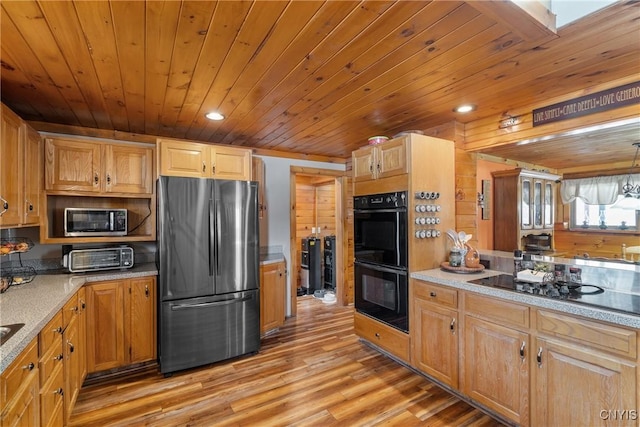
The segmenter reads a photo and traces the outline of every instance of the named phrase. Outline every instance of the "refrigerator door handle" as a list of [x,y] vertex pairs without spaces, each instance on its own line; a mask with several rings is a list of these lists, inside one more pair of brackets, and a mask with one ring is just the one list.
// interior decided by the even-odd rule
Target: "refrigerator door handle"
[[221,306],[239,303],[251,300],[253,296],[246,296],[246,297],[228,300],[211,302],[206,303],[190,304],[183,304],[173,305],[171,308],[172,311],[184,310],[188,309],[203,308],[215,306]]
[[215,227],[214,216],[215,215],[213,207],[213,200],[209,200],[209,249],[209,276],[214,276],[213,265],[213,259],[216,255],[213,248],[212,243],[215,237],[214,235],[215,231]]

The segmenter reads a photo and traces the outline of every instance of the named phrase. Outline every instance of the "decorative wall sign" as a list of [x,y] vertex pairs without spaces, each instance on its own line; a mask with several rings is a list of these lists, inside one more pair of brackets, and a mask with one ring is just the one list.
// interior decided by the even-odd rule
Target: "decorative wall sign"
[[605,111],[629,105],[640,104],[640,81],[639,81],[570,100],[537,109],[533,110],[533,127],[534,126],[570,119],[598,112]]

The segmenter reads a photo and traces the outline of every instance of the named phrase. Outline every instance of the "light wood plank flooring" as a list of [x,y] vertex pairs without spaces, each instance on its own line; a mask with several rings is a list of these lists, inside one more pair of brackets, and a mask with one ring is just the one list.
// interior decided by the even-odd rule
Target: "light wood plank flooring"
[[288,320],[278,332],[264,339],[259,354],[177,373],[166,379],[154,369],[126,378],[83,387],[71,418],[72,426],[142,425],[161,426],[410,426],[502,426],[498,422],[441,389],[437,386],[360,342],[353,332],[353,308],[324,304],[310,295],[298,299],[298,316]]

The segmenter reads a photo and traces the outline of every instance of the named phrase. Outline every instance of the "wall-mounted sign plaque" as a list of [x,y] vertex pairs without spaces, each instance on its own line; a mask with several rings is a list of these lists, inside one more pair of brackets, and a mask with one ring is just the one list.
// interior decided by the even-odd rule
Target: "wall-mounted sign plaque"
[[570,119],[598,112],[605,111],[629,105],[640,104],[640,82],[636,82],[602,91],[592,94],[533,110],[533,127],[534,126]]

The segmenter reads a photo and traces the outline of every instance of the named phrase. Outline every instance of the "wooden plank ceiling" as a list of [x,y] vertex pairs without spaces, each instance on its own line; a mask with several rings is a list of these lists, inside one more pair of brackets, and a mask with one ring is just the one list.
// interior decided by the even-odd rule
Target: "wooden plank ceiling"
[[[640,4],[624,0],[558,30],[557,36],[521,10],[505,15],[505,4],[443,1],[31,1],[1,1],[1,100],[25,119],[42,128],[50,124],[118,131],[344,158],[374,135],[393,135],[401,131],[427,129],[455,120],[466,123],[638,73],[640,53]],[[629,158],[630,141],[638,138],[638,123],[611,141],[613,162]],[[452,112],[455,106],[466,101],[479,106],[475,112],[465,116]],[[515,158],[524,151],[506,147],[486,152]],[[225,114],[226,120],[212,123],[203,115],[213,109]],[[567,146],[565,139],[544,146],[544,154],[553,157],[553,148]],[[533,163],[542,164],[536,153]]]

